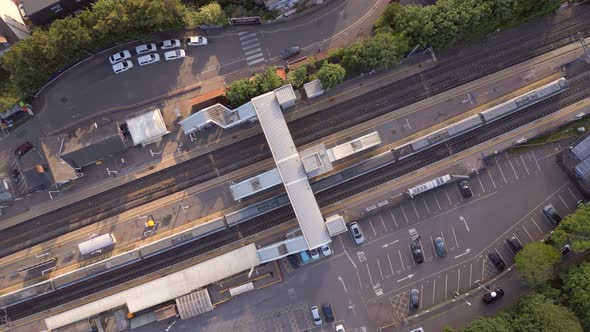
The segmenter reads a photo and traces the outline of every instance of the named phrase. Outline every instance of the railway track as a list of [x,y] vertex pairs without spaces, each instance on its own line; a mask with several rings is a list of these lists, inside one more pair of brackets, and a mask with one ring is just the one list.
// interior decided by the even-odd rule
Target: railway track
[[[579,6],[574,16],[545,18],[541,26],[546,26],[546,30],[536,29],[532,32],[521,34],[510,33],[495,35],[462,51],[448,51],[449,57],[439,55],[441,60],[437,66],[352,99],[332,106],[308,116],[291,122],[289,126],[297,146],[309,143],[352,126],[469,82],[575,41],[570,37],[580,30],[586,34],[590,33],[590,6]],[[271,157],[264,135],[260,134],[201,156],[96,195],[86,200],[74,203],[5,230],[0,233],[0,242],[7,245],[0,249],[0,258],[82,227],[118,214],[130,209],[209,180]]]
[[[438,161],[536,120],[590,96],[590,77],[586,76],[578,80],[572,80],[569,90],[478,128],[401,160],[392,163],[317,194],[318,203],[323,207],[374,187]],[[8,317],[14,321],[93,294],[145,275],[158,271],[173,265],[193,258],[231,243],[242,240],[261,231],[293,220],[295,216],[291,206],[286,206],[232,227],[226,231],[212,234],[197,241],[187,243],[158,255],[153,256],[125,267],[95,277],[92,281],[72,285],[7,308]]]

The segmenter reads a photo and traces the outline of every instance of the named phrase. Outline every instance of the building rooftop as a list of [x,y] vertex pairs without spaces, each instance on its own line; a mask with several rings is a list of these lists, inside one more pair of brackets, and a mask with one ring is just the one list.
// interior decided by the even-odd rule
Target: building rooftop
[[29,16],[37,12],[60,2],[59,0],[21,0],[23,4],[25,11],[27,14]]
[[103,126],[99,126],[95,124],[78,129],[65,135],[60,135],[60,151],[59,156],[66,162],[75,168],[80,168],[117,153],[124,151],[126,146],[120,134],[117,126],[113,123]]
[[162,136],[166,135],[168,132],[167,128],[162,116],[160,109],[154,109],[134,117],[126,121],[127,126],[134,145],[142,144],[144,146],[160,140]]

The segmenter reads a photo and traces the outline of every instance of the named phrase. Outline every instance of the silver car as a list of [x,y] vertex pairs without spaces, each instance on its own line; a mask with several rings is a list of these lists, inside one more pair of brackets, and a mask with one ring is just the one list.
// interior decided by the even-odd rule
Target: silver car
[[352,237],[356,244],[360,244],[364,243],[365,239],[362,231],[359,226],[357,222],[352,222],[349,226],[349,230]]
[[155,43],[150,43],[146,44],[143,44],[136,47],[136,53],[139,55],[151,52],[153,52],[157,51],[157,48]]
[[160,57],[159,54],[155,53],[150,53],[152,54],[145,55],[138,58],[138,62],[140,66],[142,66],[146,65],[160,61]]
[[310,309],[312,317],[313,320],[315,325],[318,326],[323,325],[323,321],[320,315],[319,310],[317,306],[312,306]]
[[115,73],[118,74],[126,71],[133,67],[133,64],[131,60],[124,60],[126,61],[119,62],[113,65],[112,68]]
[[124,50],[110,56],[109,59],[111,64],[115,64],[124,60],[131,58],[131,55],[129,51],[128,50]]

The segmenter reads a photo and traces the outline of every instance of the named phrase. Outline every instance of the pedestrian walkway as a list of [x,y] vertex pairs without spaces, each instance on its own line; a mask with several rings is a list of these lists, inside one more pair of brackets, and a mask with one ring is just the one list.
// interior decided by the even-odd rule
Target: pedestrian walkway
[[241,46],[245,56],[246,56],[246,60],[249,66],[253,66],[266,60],[262,51],[261,45],[256,32],[243,31],[238,33]]

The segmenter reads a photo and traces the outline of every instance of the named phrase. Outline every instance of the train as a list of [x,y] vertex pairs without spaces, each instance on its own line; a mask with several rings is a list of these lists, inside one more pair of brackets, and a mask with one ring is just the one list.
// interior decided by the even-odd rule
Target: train
[[417,139],[393,149],[394,157],[398,160],[404,159],[413,154],[443,142],[484,125],[492,122],[523,109],[566,90],[569,88],[569,83],[565,78],[561,78],[535,89],[525,94],[507,101],[482,112],[469,117],[428,135]]

